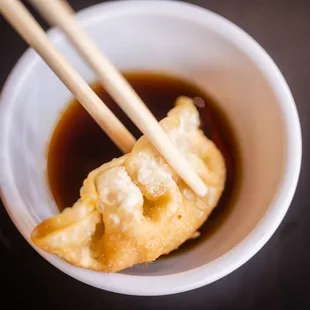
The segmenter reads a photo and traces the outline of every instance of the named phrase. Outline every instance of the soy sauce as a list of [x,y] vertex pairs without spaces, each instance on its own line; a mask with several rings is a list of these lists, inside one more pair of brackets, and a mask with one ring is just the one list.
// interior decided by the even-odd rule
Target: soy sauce
[[[185,242],[176,252],[187,250],[198,242],[207,238],[222,225],[233,207],[234,198],[237,194],[240,181],[240,161],[237,142],[232,128],[227,118],[213,99],[197,87],[179,78],[156,73],[124,73],[126,78],[155,116],[159,120],[165,117],[168,111],[172,108],[177,97],[183,95],[193,98],[199,111],[203,129],[206,135],[215,143],[222,153],[225,159],[227,171],[226,186],[218,205],[214,210],[207,221],[200,229],[201,237]],[[62,114],[54,130],[48,149],[48,165],[47,174],[51,192],[59,209],[62,210],[67,207],[71,207],[79,197],[79,192],[84,180],[90,171],[122,154],[102,130],[77,101],[73,100]],[[114,101],[100,85],[95,83],[92,88],[137,139],[141,136],[140,132],[121,110]]]

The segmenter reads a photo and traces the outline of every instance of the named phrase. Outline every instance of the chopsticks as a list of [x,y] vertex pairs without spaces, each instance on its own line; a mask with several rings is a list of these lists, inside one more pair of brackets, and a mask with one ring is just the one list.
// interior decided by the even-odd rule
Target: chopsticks
[[[60,27],[97,74],[105,88],[116,102],[170,165],[184,181],[197,195],[204,196],[207,192],[207,187],[200,178],[193,170],[183,155],[178,151],[150,111],[121,74],[103,54],[74,19],[73,11],[66,2],[58,0],[49,1],[31,0],[47,20]],[[130,151],[134,140],[131,135],[97,96],[49,41],[43,30],[19,0],[0,0],[0,11],[19,33],[39,54],[95,119],[107,133],[112,140],[124,151]],[[113,125],[111,119],[113,115]]]

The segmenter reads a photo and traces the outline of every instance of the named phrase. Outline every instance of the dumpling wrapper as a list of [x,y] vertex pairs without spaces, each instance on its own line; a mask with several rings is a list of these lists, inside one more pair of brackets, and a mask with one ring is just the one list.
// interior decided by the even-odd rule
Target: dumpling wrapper
[[116,272],[140,263],[152,262],[160,256],[176,249],[183,243],[194,235],[197,230],[205,221],[217,204],[225,185],[226,171],[223,157],[212,141],[207,138],[199,128],[200,123],[198,112],[192,100],[186,97],[178,97],[176,105],[160,123],[170,138],[177,147],[186,157],[190,164],[206,184],[208,189],[206,197],[198,197],[178,176],[147,140],[143,135],[136,143],[132,152],[105,164],[91,172],[85,180],[80,191],[80,199],[70,208],[65,209],[62,213],[44,221],[34,228],[31,237],[33,243],[45,251],[57,255],[73,265],[102,272]]

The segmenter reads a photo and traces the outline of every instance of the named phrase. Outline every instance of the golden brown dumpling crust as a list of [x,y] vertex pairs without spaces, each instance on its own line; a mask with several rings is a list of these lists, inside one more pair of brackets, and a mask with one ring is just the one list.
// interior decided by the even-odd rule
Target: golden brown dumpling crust
[[90,173],[84,182],[80,192],[80,198],[72,208],[65,209],[62,213],[44,221],[34,228],[31,236],[33,243],[47,252],[57,255],[74,265],[89,269],[106,272],[115,272],[132,266],[136,264],[154,261],[160,256],[174,250],[191,237],[204,222],[217,204],[225,185],[226,171],[223,157],[212,141],[206,138],[200,128],[199,116],[192,99],[185,97],[181,97],[177,99],[176,105],[160,123],[172,141],[183,154],[208,187],[208,194],[204,197],[199,197],[185,184],[152,146],[145,137],[141,137],[134,146],[132,152],[101,166]]

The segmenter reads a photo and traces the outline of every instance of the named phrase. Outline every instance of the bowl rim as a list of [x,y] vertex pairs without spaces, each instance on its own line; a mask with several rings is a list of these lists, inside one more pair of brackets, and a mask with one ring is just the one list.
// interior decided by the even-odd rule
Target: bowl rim
[[[15,98],[29,71],[38,59],[36,53],[30,48],[21,56],[6,80],[0,99],[0,192],[3,203],[12,221],[22,235],[33,248],[51,264],[72,277],[92,286],[109,291],[129,295],[152,296],[173,294],[191,290],[211,283],[231,273],[253,257],[267,242],[281,223],[292,201],[297,185],[300,173],[302,154],[302,141],[300,123],[296,106],[293,97],[287,84],[279,69],[271,58],[259,44],[245,32],[227,19],[215,13],[192,4],[167,0],[152,0],[146,1],[131,0],[127,1],[116,1],[101,3],[77,12],[77,19],[85,26],[98,18],[103,19],[123,14],[141,13],[146,12],[178,17],[203,26],[216,28],[219,32],[232,35],[235,41],[249,56],[263,73],[277,96],[282,109],[287,131],[287,159],[285,165],[285,170],[281,183],[267,212],[246,238],[229,251],[212,262],[190,270],[172,275],[146,276],[129,275],[117,273],[96,275],[96,272],[83,270],[68,264],[55,256],[45,253],[33,245],[17,214],[14,214],[13,202],[20,201],[19,195],[14,183],[10,167],[9,156],[6,156],[6,146],[8,142],[9,109]],[[54,43],[63,36],[59,30],[52,28],[48,32],[48,36]]]

